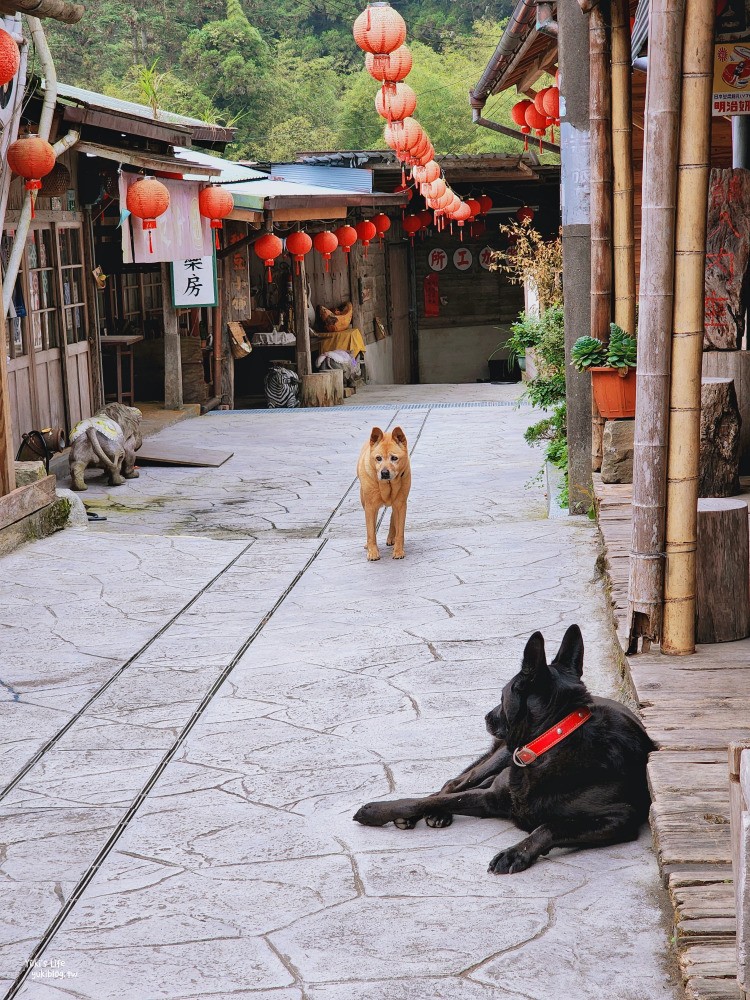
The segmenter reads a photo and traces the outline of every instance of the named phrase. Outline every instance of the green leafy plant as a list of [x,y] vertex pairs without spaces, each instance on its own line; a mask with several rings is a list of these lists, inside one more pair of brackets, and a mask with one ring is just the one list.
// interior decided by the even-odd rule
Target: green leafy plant
[[610,326],[610,336],[606,364],[611,367],[620,368],[636,367],[636,351],[637,343],[635,338],[628,334],[613,322]]
[[510,326],[511,335],[506,342],[498,347],[503,346],[509,351],[508,358],[510,365],[517,359],[525,356],[527,349],[535,347],[543,335],[543,326],[540,318],[521,312],[517,321]]
[[592,367],[606,366],[607,362],[607,345],[591,336],[582,336],[574,343],[571,353],[571,363],[577,371],[583,372]]

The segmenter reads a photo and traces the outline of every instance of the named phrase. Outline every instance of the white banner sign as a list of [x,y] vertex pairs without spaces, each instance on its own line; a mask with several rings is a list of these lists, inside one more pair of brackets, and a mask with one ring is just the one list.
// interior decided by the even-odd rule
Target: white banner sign
[[217,290],[215,256],[211,256],[192,258],[172,263],[172,277],[173,305],[177,308],[197,308],[205,306],[215,306],[217,302]]
[[[122,223],[123,263],[154,264],[160,262],[174,262],[211,255],[213,248],[213,232],[210,228],[210,220],[201,216],[198,205],[199,183],[159,177],[159,181],[167,187],[170,197],[170,205],[166,212],[156,219],[157,229],[143,231],[142,220],[129,215]],[[122,172],[119,179],[120,207],[125,208],[128,187],[140,179],[140,175]],[[149,231],[151,235],[153,253],[149,248]]]

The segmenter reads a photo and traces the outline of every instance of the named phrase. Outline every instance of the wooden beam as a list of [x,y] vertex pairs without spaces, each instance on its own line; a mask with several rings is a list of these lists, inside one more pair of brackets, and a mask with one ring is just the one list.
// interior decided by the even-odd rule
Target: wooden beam
[[[701,386],[704,332],[705,264],[711,145],[711,108],[714,50],[714,8],[707,9],[703,0],[686,0],[677,192],[674,289],[674,313],[667,469],[664,618],[661,649],[665,654],[684,655],[695,653],[697,604],[699,626],[701,619],[697,513],[700,467]],[[745,613],[748,598],[739,578],[726,581],[729,587],[744,595]],[[736,546],[740,538],[734,537],[731,543]]]
[[628,604],[628,652],[637,652],[640,638],[644,650],[661,637],[663,602],[667,451],[674,288],[675,213],[685,0],[651,0],[649,50],[660,55],[650,61],[647,83],[645,120],[648,139],[644,152],[636,414],[634,456],[633,513]]
[[164,338],[165,388],[164,409],[180,410],[183,405],[180,337],[177,312],[172,303],[172,292],[170,268],[169,263],[161,263],[161,270],[163,306]]
[[87,125],[117,133],[118,136],[123,133],[181,146],[189,146],[191,139],[191,131],[188,127],[156,119],[152,122],[144,119],[138,119],[125,114],[105,111],[77,106],[68,106],[64,108],[63,118],[65,122],[80,125]]
[[[497,132],[517,139],[525,143],[529,137],[519,131],[480,116],[476,118],[474,123],[481,126]],[[544,151],[560,154],[560,146],[541,139],[541,146]],[[533,140],[535,144],[537,140]]]
[[300,377],[312,374],[312,369],[308,313],[307,284],[306,273],[304,260],[292,265],[292,286],[294,306],[294,324],[296,341],[297,372]]
[[95,143],[82,141],[76,144],[77,152],[93,155],[111,161],[130,165],[148,170],[164,171],[209,177],[219,176],[221,169],[174,157],[164,156],[111,147]]
[[70,3],[65,0],[3,0],[0,4],[0,11],[12,13],[19,12],[39,18],[48,18],[69,24],[74,24],[80,21],[86,11],[84,5],[79,3]]
[[53,475],[49,475],[42,479],[13,490],[0,498],[0,530],[5,528],[49,505],[56,499],[55,488],[57,478]]
[[[590,58],[590,88],[589,92],[590,142],[591,253],[591,336],[599,341],[608,342],[612,310],[612,155],[610,50],[607,24],[601,6],[591,10],[589,18]],[[592,471],[599,471],[602,463],[604,422],[592,397]]]
[[8,326],[7,322],[2,324],[5,330],[0,347],[0,497],[5,496],[15,489],[14,454],[9,395],[9,384],[7,366],[7,346]]

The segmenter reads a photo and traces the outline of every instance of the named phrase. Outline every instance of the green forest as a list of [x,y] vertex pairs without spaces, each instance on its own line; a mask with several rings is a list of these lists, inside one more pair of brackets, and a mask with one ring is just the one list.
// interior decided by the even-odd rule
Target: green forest
[[[59,78],[67,83],[151,105],[156,110],[171,111],[237,127],[237,139],[228,152],[234,159],[283,160],[302,150],[383,149],[382,123],[372,104],[378,84],[364,71],[364,56],[352,40],[351,25],[364,4],[353,0],[139,0],[97,0],[89,5],[83,21],[73,26],[46,23]],[[395,5],[405,18],[415,65],[407,81],[419,96],[416,117],[427,128],[438,153],[518,151],[518,142],[472,125],[467,95],[494,49],[512,5],[509,0],[396,0]],[[509,123],[510,93],[489,100],[487,115]]]

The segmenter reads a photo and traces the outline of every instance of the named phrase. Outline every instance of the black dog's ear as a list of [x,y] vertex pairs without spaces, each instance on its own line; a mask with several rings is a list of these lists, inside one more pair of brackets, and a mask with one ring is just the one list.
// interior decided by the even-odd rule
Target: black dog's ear
[[559,650],[553,662],[557,667],[574,671],[579,678],[582,676],[583,668],[584,646],[581,630],[577,624],[573,624],[567,629]]
[[371,446],[374,446],[381,441],[384,436],[383,431],[378,427],[373,427],[371,432],[370,441]]
[[522,661],[521,672],[525,677],[532,679],[536,677],[542,669],[546,670],[547,666],[544,641],[542,634],[538,631],[535,631],[527,642],[524,652]]

